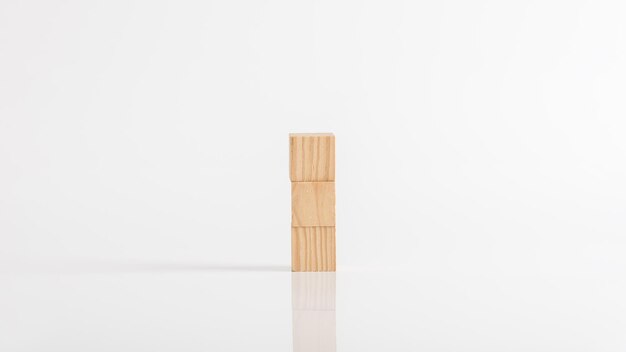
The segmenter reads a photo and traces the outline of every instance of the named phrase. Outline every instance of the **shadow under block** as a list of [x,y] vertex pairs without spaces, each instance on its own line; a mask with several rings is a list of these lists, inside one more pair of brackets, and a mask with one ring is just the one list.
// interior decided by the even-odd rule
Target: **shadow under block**
[[290,180],[293,182],[320,182],[335,181],[335,136],[331,133],[300,133],[289,135],[290,143]]
[[335,226],[335,182],[292,182],[292,227],[329,226]]
[[311,271],[336,271],[336,260],[335,262],[336,251],[335,226],[330,227],[292,227],[292,271],[296,272]]

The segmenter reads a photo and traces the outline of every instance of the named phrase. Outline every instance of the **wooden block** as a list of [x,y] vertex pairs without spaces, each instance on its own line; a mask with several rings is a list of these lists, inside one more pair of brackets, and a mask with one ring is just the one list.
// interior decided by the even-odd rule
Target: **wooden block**
[[296,272],[311,271],[335,271],[336,267],[335,258],[336,254],[335,239],[335,227],[292,227],[292,271]]
[[290,139],[290,178],[292,182],[320,182],[335,181],[335,136],[331,133],[295,133],[289,135]]
[[292,182],[292,227],[325,226],[335,226],[335,182]]
[[302,133],[300,134],[290,134],[290,178],[292,182],[292,271],[335,271],[335,136],[331,133]]

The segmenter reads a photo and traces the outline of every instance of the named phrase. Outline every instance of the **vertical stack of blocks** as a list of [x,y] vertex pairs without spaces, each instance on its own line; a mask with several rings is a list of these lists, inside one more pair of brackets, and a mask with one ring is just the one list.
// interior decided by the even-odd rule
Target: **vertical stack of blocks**
[[335,136],[330,133],[302,133],[300,134],[290,134],[290,178],[292,186],[292,271],[336,271],[335,250]]

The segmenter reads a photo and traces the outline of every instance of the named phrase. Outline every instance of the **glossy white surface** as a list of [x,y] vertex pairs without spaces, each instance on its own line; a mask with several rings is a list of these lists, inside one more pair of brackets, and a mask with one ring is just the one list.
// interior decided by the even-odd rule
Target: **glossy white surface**
[[559,275],[472,275],[447,272],[376,272],[344,271],[336,274],[336,303],[335,298],[335,276],[331,274],[293,274],[281,267],[223,267],[177,264],[83,264],[76,266],[66,264],[25,270],[4,270],[0,277],[0,350],[13,352],[32,351],[188,351],[336,351],[343,352],[388,351],[567,351],[622,352],[626,347],[626,285],[623,277],[613,276],[563,274]]

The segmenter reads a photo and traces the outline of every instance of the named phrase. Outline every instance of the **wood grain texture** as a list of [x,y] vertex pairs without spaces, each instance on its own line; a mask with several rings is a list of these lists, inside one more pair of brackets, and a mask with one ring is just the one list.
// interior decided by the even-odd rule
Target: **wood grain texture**
[[335,226],[335,182],[292,182],[292,227],[327,226]]
[[292,227],[292,271],[297,272],[305,272],[336,271],[336,266],[335,258],[336,254],[335,227]]
[[331,133],[293,133],[289,135],[290,141],[290,178],[292,182],[320,182],[335,181],[335,136]]

